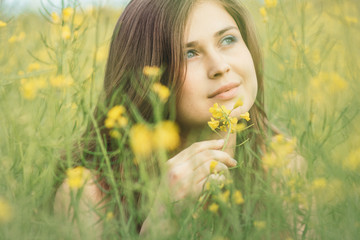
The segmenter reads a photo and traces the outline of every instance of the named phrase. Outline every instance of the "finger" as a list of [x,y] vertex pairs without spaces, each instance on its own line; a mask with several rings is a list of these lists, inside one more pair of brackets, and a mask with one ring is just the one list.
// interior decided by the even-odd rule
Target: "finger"
[[222,148],[224,144],[224,140],[222,139],[218,140],[214,140],[204,141],[194,143],[190,146],[179,153],[176,156],[169,160],[170,163],[181,161],[183,161],[205,150],[214,149],[214,150],[218,150]]
[[210,160],[214,160],[222,163],[229,167],[233,167],[237,165],[237,161],[234,159],[227,153],[220,150],[207,150],[193,156],[193,157],[188,160],[190,160],[190,164],[192,164],[194,169],[202,165]]

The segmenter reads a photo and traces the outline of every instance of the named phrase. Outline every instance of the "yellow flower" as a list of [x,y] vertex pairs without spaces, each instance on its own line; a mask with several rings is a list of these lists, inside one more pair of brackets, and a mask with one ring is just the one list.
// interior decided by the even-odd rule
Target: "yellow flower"
[[151,131],[146,125],[142,124],[136,124],[131,128],[130,133],[130,145],[133,152],[137,157],[145,157],[150,155],[152,151],[152,140],[153,140]]
[[264,19],[267,19],[267,12],[265,8],[266,7],[261,7],[259,10],[260,14],[262,15]]
[[242,194],[239,190],[236,190],[233,195],[232,198],[233,196],[233,202],[234,200],[235,204],[239,205],[244,203],[244,200]]
[[111,118],[107,118],[104,123],[105,127],[109,129],[112,128],[116,127],[115,126],[115,120]]
[[218,104],[219,103],[215,103],[212,108],[211,106],[209,110],[209,111],[215,119],[216,118],[221,118],[223,115],[223,113],[221,109]]
[[117,105],[113,107],[109,110],[107,114],[108,118],[115,119],[119,118],[121,115],[125,113],[125,111],[126,111],[124,106],[120,105]]
[[7,23],[0,20],[0,28],[3,27],[7,26]]
[[62,33],[61,35],[64,40],[69,40],[71,37],[71,30],[68,25],[64,25],[62,28]]
[[108,212],[106,215],[106,221],[109,221],[113,219],[114,218],[114,214],[112,212]]
[[360,167],[360,148],[359,148],[355,150],[352,150],[344,161],[343,163],[343,167],[348,170],[357,171]]
[[27,70],[28,72],[32,72],[40,69],[40,64],[38,63],[31,63],[30,65],[29,63]]
[[226,190],[226,191],[220,194],[219,197],[220,200],[225,203],[228,203],[230,195],[230,190]]
[[156,76],[160,75],[160,68],[156,66],[145,66],[143,69],[143,74],[150,77],[158,77]]
[[209,211],[210,211],[214,213],[217,213],[219,208],[219,205],[215,203],[213,203],[208,207]]
[[216,173],[215,170],[216,166],[218,165],[218,161],[216,161],[212,160],[210,163],[210,168],[209,166],[210,170],[210,173]]
[[268,8],[276,7],[277,3],[277,0],[265,0],[264,3],[265,1],[265,6]]
[[215,130],[219,125],[219,121],[215,120],[211,117],[211,121],[208,122],[209,127],[214,131],[215,131]]
[[253,223],[255,228],[259,229],[260,230],[265,228],[266,226],[266,222],[264,221],[254,221]]
[[250,121],[250,116],[249,112],[247,112],[245,113],[240,115],[240,117],[246,120],[246,121]]
[[154,83],[152,89],[159,97],[162,102],[166,102],[168,98],[170,95],[170,90],[165,86],[159,83]]
[[51,18],[53,22],[53,23],[58,24],[61,22],[59,15],[55,12],[52,12],[51,14]]
[[345,20],[349,25],[353,24],[357,24],[358,23],[358,19],[355,17],[345,16]]
[[50,82],[52,86],[60,88],[63,88],[71,86],[73,83],[73,79],[70,77],[64,77],[63,75],[59,75],[55,77],[50,79]]
[[153,141],[156,148],[159,149],[174,150],[179,146],[180,142],[179,129],[177,125],[174,122],[170,121],[162,121],[164,122],[160,122],[157,126],[156,124],[153,135]]
[[9,222],[12,218],[12,209],[8,202],[2,198],[0,198],[0,223],[2,223]]
[[66,172],[68,184],[71,189],[78,189],[83,186],[83,185],[89,178],[90,174],[88,170],[81,166],[79,166],[77,167],[68,169]]
[[107,114],[107,117],[104,123],[106,128],[123,127],[125,127],[128,123],[128,119],[122,114],[125,114],[126,110],[124,106],[120,105],[116,105],[109,110]]
[[112,138],[119,139],[121,138],[121,135],[119,131],[115,130],[111,130],[110,133],[109,133]]
[[18,42],[23,40],[26,36],[25,32],[21,32],[17,35],[15,35],[11,36],[8,40],[8,43],[13,43]]
[[243,131],[246,127],[247,126],[243,123],[241,123],[234,125],[232,128],[232,132],[239,132]]
[[31,100],[35,98],[37,94],[38,90],[37,86],[36,86],[35,82],[31,81],[29,81],[26,79],[21,79],[21,85],[20,89],[22,94],[25,99]]
[[74,10],[74,9],[70,7],[66,7],[68,8],[64,8],[62,11],[63,19],[66,23],[67,22],[71,19],[72,14],[73,16]]
[[241,98],[239,98],[235,104],[234,103],[233,109],[235,109],[241,106],[243,106],[243,102]]
[[317,190],[319,189],[323,189],[327,186],[327,182],[325,178],[317,178],[313,180],[312,185],[312,189]]

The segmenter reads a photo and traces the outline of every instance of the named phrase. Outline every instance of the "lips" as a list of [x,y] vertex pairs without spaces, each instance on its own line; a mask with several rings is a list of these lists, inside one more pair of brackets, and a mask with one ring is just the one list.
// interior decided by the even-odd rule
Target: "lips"
[[208,98],[217,98],[223,100],[231,99],[237,96],[238,92],[239,83],[230,83],[223,86],[222,86],[213,92],[209,95],[208,94]]

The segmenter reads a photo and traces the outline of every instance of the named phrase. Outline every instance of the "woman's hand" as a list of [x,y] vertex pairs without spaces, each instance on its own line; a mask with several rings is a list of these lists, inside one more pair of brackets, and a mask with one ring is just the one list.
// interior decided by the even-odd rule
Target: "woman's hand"
[[166,216],[168,215],[164,202],[161,200],[162,190],[167,189],[167,191],[170,195],[170,201],[176,202],[187,197],[198,197],[203,190],[203,186],[209,178],[221,180],[225,178],[223,175],[212,173],[210,169],[210,165],[213,160],[217,162],[213,172],[224,173],[225,175],[228,171],[228,167],[236,166],[237,162],[227,153],[221,150],[224,144],[224,140],[209,140],[195,143],[182,151],[166,162],[167,171],[160,185],[157,198],[156,198],[152,209],[149,215],[144,222],[141,229],[140,234],[147,234],[150,229],[161,229],[162,233],[171,235],[176,229]]
[[224,178],[224,176],[212,173],[210,169],[210,165],[212,161],[216,161],[215,172],[221,173],[222,172],[226,174],[228,171],[228,167],[235,167],[238,162],[227,153],[221,150],[224,144],[224,140],[211,140],[207,141],[197,142],[185,149],[169,160],[167,162],[167,171],[166,176],[164,179],[169,189],[171,200],[176,201],[180,200],[186,197],[197,197],[203,189],[204,183],[210,178]]

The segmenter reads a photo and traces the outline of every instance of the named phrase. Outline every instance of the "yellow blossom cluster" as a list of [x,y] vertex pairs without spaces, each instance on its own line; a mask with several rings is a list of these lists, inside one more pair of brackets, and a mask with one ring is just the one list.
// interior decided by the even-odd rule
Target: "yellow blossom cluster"
[[160,68],[156,66],[145,66],[143,69],[143,73],[145,76],[152,77],[158,77],[161,73]]
[[[219,211],[219,206],[224,206],[231,207],[231,204],[240,205],[244,203],[244,199],[242,194],[240,190],[231,191],[228,189],[226,189],[215,194],[213,197],[214,202],[213,202],[208,206],[208,210],[211,212],[216,213]],[[200,199],[198,200],[202,202],[204,198]]]
[[16,34],[11,36],[8,40],[8,43],[14,43],[22,41],[24,38],[25,40],[26,35],[25,32],[20,32],[20,33],[16,35]]
[[268,152],[265,153],[262,159],[265,168],[279,168],[284,167],[289,164],[289,163],[291,159],[289,155],[294,153],[296,145],[296,140],[295,138],[291,139],[290,140],[285,138],[282,134],[277,134],[272,140],[270,144],[270,148]]
[[12,218],[12,210],[10,204],[4,199],[0,197],[0,223],[9,222]]
[[90,171],[81,166],[78,166],[74,168],[69,168],[66,172],[67,178],[67,182],[70,188],[73,189],[78,189],[82,187],[87,180],[89,180],[90,176]]
[[162,149],[171,151],[177,148],[180,143],[179,130],[178,126],[174,122],[170,121],[162,121],[153,128],[151,128],[144,124],[140,123],[136,124],[131,128],[130,133],[130,145],[132,150],[137,158],[143,158],[149,156],[154,150],[158,150]]
[[327,103],[329,98],[333,98],[339,94],[344,92],[348,87],[348,83],[338,74],[334,72],[320,72],[318,75],[311,79],[311,82],[309,86],[309,91],[311,95],[315,101],[316,102],[321,105]]
[[[226,132],[228,131],[232,133],[237,131],[241,131],[246,127],[244,123],[238,123],[238,119],[235,117],[230,117],[231,112],[235,109],[243,105],[242,99],[238,99],[238,100],[234,105],[232,110],[228,110],[224,105],[220,106],[216,102],[211,108],[210,106],[209,112],[212,114],[211,121],[208,122],[209,127],[214,131],[218,130]],[[250,116],[248,112],[245,113],[240,115],[241,118],[247,120],[245,121],[250,121]]]
[[162,102],[166,102],[167,100],[170,95],[170,90],[165,86],[159,83],[154,83],[152,89],[159,97]]
[[47,82],[44,78],[40,77],[41,78],[33,78],[27,79],[25,78],[21,79],[20,83],[21,83],[20,87],[20,91],[22,95],[25,99],[30,100],[35,99],[39,90],[44,88],[47,86]]
[[272,8],[277,6],[277,0],[264,0],[265,6],[267,8]]
[[0,29],[2,27],[6,27],[7,25],[7,23],[3,21],[0,20]]
[[[67,7],[62,10],[61,18],[56,12],[52,12],[51,15],[52,22],[55,24],[61,24],[62,22],[64,23],[61,27],[61,35],[62,39],[67,40],[71,39],[72,34],[71,23],[70,23],[73,17],[74,17],[74,22],[75,26],[77,24],[80,24],[81,20],[79,17],[74,16],[74,9],[70,7]],[[76,21],[76,24],[75,23],[75,19]]]
[[126,110],[124,106],[120,105],[116,105],[109,110],[107,114],[107,118],[106,118],[104,123],[106,128],[111,129],[112,129],[110,132],[110,136],[117,139],[121,137],[121,135],[119,131],[118,132],[118,128],[122,128],[126,126],[128,124],[128,120],[126,116],[125,117],[126,111]]
[[360,168],[360,148],[354,150],[352,150],[347,157],[347,158],[344,159],[343,164],[343,168],[349,170],[354,171],[358,171]]
[[61,75],[57,75],[57,76],[50,78],[50,82],[52,86],[59,88],[65,88],[70,86],[73,85],[74,81],[72,78],[73,77]]

